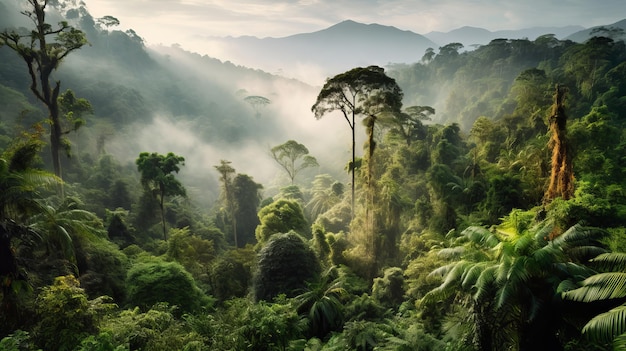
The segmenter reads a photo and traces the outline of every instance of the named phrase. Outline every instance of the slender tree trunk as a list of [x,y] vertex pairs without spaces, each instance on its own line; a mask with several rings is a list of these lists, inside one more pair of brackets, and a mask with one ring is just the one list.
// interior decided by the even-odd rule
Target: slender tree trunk
[[353,110],[352,117],[352,123],[351,127],[352,131],[352,160],[351,173],[352,171],[351,178],[351,216],[351,220],[354,220],[355,215],[355,180],[356,158],[356,154],[355,150],[356,146],[355,137],[355,114]]
[[164,194],[163,196],[164,191],[161,191],[161,194],[159,203],[161,218],[162,227],[163,235],[164,240],[167,241],[167,237],[165,220],[164,211]]
[[368,253],[371,256],[372,262],[370,269],[370,277],[373,278],[376,276],[380,257],[379,246],[377,242],[377,230],[376,215],[374,210],[375,204],[376,183],[373,174],[373,165],[374,167],[373,155],[376,147],[376,143],[374,139],[374,132],[376,120],[376,116],[369,116],[366,121],[367,143],[367,192],[366,215],[366,225]]
[[51,97],[49,108],[51,124],[50,129],[50,137],[52,157],[54,172],[58,177],[62,178],[62,169],[60,160],[61,140],[62,136],[61,125],[59,113],[58,101],[57,103],[59,85],[57,85]]

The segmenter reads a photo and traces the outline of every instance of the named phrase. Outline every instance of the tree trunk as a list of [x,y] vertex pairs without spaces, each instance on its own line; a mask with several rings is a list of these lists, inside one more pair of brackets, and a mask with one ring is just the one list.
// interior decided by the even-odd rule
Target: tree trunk
[[163,238],[166,242],[167,241],[167,237],[165,220],[164,211],[164,199],[163,190],[161,193],[159,204],[160,209],[161,219],[163,234]]
[[354,220],[355,215],[355,178],[356,158],[356,154],[355,150],[356,146],[355,139],[355,114],[353,110],[352,117],[352,122],[351,126],[352,132],[352,154],[351,177],[352,181],[351,186],[351,220]]
[[547,190],[544,196],[544,204],[551,202],[554,198],[560,197],[567,200],[574,196],[574,176],[572,166],[572,159],[570,147],[566,137],[566,127],[567,117],[564,110],[563,104],[564,96],[566,91],[564,87],[557,85],[555,95],[555,101],[552,108],[552,113],[550,117],[550,123],[551,137],[549,142],[549,146],[552,150],[551,171],[550,182]]

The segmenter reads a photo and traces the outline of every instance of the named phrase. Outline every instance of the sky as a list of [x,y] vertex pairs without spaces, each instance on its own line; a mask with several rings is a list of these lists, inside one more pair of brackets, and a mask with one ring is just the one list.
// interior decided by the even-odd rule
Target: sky
[[491,31],[528,28],[537,26],[548,27],[558,27],[570,25],[580,25],[587,28],[599,25],[610,24],[626,18],[626,0],[276,0],[85,0],[88,9],[95,18],[110,15],[118,18],[121,23],[120,29],[133,29],[151,45],[162,44],[166,45],[179,44],[186,50],[203,53],[193,49],[203,37],[216,36],[220,37],[233,36],[280,37],[321,30],[347,19],[365,23],[376,23],[424,34],[433,31],[448,31],[464,26],[482,27]]

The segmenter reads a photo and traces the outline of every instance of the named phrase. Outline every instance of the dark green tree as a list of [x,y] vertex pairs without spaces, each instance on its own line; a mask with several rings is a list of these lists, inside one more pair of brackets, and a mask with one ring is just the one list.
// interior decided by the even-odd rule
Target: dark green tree
[[302,237],[294,232],[283,234],[276,234],[271,238],[258,254],[258,263],[253,285],[255,300],[261,300],[270,301],[281,293],[291,297],[296,296],[298,291],[307,287],[307,283],[315,280],[320,273],[320,265],[314,252],[304,241]]
[[232,188],[235,205],[234,219],[237,224],[238,237],[236,243],[240,248],[248,244],[252,244],[256,241],[255,232],[256,228],[260,223],[258,215],[257,217],[258,210],[261,200],[261,196],[260,192],[263,186],[255,182],[250,176],[243,174],[237,174],[233,181]]
[[59,66],[62,61],[72,52],[87,44],[87,40],[83,32],[71,26],[65,21],[60,22],[56,29],[46,22],[46,7],[50,0],[28,0],[29,9],[22,12],[33,22],[35,29],[25,33],[12,30],[5,30],[0,33],[0,46],[5,45],[18,54],[26,63],[30,79],[30,90],[48,109],[50,125],[50,142],[54,172],[60,178],[62,174],[60,159],[60,151],[63,146],[62,141],[63,132],[59,102],[60,87],[61,81],[51,82],[51,75]]
[[141,152],[136,162],[138,169],[141,174],[141,182],[146,192],[151,194],[158,201],[159,205],[164,240],[167,240],[164,203],[166,196],[186,196],[186,192],[184,187],[175,177],[173,173],[178,173],[180,169],[179,164],[184,165],[184,158],[176,155],[170,152],[166,155],[162,155],[155,153]]
[[407,147],[411,147],[411,142],[424,138],[427,133],[427,128],[424,126],[423,121],[431,120],[430,116],[435,114],[435,109],[429,106],[411,106],[405,109],[404,109],[402,113],[396,114],[391,119],[392,131],[400,135],[407,142]]

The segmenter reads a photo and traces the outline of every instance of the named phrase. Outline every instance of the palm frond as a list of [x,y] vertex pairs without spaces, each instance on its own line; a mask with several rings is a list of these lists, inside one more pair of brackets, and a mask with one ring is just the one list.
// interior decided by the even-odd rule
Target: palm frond
[[532,247],[535,242],[533,237],[529,235],[525,235],[518,237],[514,242],[514,250],[517,255],[523,255],[527,254]]
[[590,244],[595,246],[599,245],[598,240],[608,236],[608,232],[602,229],[594,227],[584,227],[580,224],[576,224],[571,227],[562,234],[553,239],[553,243],[566,249],[573,247],[589,245]]
[[438,251],[437,255],[445,259],[451,259],[460,258],[465,251],[466,251],[465,247],[461,246],[457,246],[449,248],[444,248]]
[[612,348],[613,346],[613,351],[626,351],[626,333],[624,333],[617,336],[613,339]]
[[568,248],[567,253],[570,258],[580,262],[587,262],[592,259],[600,255],[608,252],[608,250],[598,245],[585,245],[581,246],[577,246],[569,249]]
[[620,252],[612,252],[608,253],[603,253],[597,256],[591,260],[592,265],[597,268],[602,270],[613,271],[619,271],[626,272],[626,253]]
[[626,273],[616,272],[609,272],[594,275],[584,280],[580,288],[563,293],[564,298],[575,301],[589,302],[626,297]]
[[617,337],[623,335],[626,331],[626,305],[621,305],[606,312],[598,315],[590,320],[583,328],[582,332],[592,340],[599,342],[611,342]]
[[562,262],[567,261],[563,252],[560,248],[552,243],[546,243],[548,244],[536,250],[532,253],[531,257],[542,266],[547,267],[552,264],[558,262]]
[[476,226],[471,226],[462,231],[461,235],[467,238],[472,242],[485,247],[492,248],[500,243],[500,239],[493,233],[486,229],[482,227]]
[[580,287],[580,286],[577,281],[576,281],[569,279],[565,279],[567,280],[562,280],[557,287],[556,292],[558,294],[562,294],[565,292],[569,291],[574,290]]
[[457,264],[457,262],[453,262],[443,266],[439,267],[428,274],[428,277],[441,277],[441,278],[447,275],[450,270]]
[[470,267],[464,273],[463,278],[461,282],[461,286],[465,289],[475,286],[478,279],[485,269],[487,267],[491,264],[487,262],[479,262]]
[[481,274],[477,279],[475,285],[476,291],[473,297],[477,301],[481,301],[486,298],[492,293],[495,286],[496,275],[496,271],[497,267],[493,265],[482,270]]

